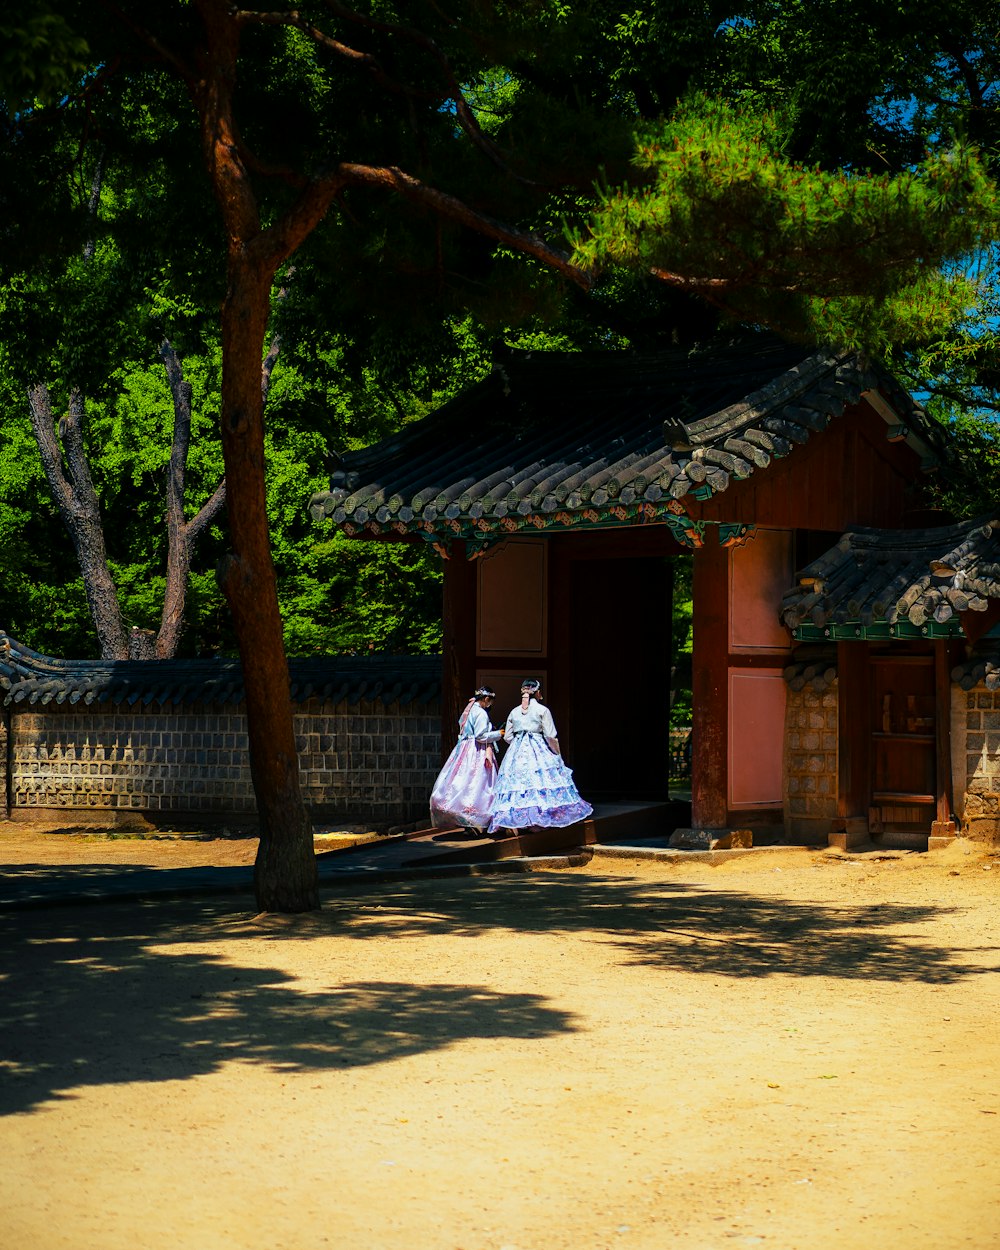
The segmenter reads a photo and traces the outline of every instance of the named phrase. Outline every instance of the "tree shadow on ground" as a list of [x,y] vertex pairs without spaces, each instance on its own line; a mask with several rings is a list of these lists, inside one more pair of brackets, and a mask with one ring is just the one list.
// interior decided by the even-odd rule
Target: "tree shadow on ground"
[[227,963],[211,949],[212,942],[238,940],[263,961],[276,940],[319,941],[332,935],[358,941],[441,940],[440,957],[429,956],[433,968],[448,968],[449,943],[473,940],[487,933],[547,935],[605,943],[609,967],[626,963],[660,972],[739,978],[782,976],[944,984],[997,971],[997,949],[961,950],[931,940],[927,926],[961,909],[936,905],[806,902],[736,890],[624,877],[552,873],[422,881],[324,891],[324,912],[251,918],[234,899],[29,909],[0,913],[0,976],[4,1005],[0,1029],[0,1113],[10,1113],[91,1084],[180,1079],[213,1071],[230,1059],[280,1069],[329,1069],[377,1063],[475,1038],[552,1036],[575,1029],[578,1021],[534,993],[503,994],[482,986],[438,982],[353,982],[306,990],[280,968]]
[[[426,982],[362,981],[305,989],[280,968],[231,964],[210,951],[192,951],[190,946],[224,937],[227,922],[240,923],[222,904],[160,903],[139,908],[113,907],[57,908],[0,916],[1,979],[4,1007],[0,1028],[0,1115],[23,1110],[89,1085],[183,1079],[212,1072],[229,1060],[265,1065],[276,1071],[335,1069],[380,1063],[474,1038],[534,1038],[574,1030],[574,1018],[533,993],[502,994],[481,986]],[[171,952],[170,943],[183,944],[183,950]]]
[[0,886],[7,882],[17,887],[27,886],[29,892],[34,888],[37,892],[64,895],[70,890],[78,894],[81,886],[85,889],[91,886],[102,888],[113,883],[116,893],[127,893],[130,886],[140,887],[153,873],[160,882],[169,882],[174,889],[182,889],[186,879],[194,879],[195,874],[211,874],[219,883],[219,893],[252,887],[252,864],[236,864],[220,867],[207,864],[165,867],[151,863],[147,864],[125,860],[110,860],[106,863],[11,863],[0,865]]
[[966,951],[932,941],[925,932],[909,932],[962,910],[948,906],[885,902],[868,904],[803,901],[730,889],[716,892],[709,886],[590,874],[551,873],[526,876],[395,884],[369,891],[363,899],[342,889],[324,891],[324,906],[337,911],[339,932],[363,941],[390,926],[394,936],[439,934],[452,938],[473,937],[499,926],[522,932],[598,933],[608,945],[610,959],[672,971],[741,978],[783,975],[900,982],[948,983],[997,969],[996,947]]

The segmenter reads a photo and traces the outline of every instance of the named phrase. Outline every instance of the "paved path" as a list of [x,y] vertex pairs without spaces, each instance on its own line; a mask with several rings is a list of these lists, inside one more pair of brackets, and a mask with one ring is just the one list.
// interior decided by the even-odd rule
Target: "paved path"
[[[64,865],[10,864],[0,866],[0,910],[98,903],[233,894],[253,895],[253,866],[162,868],[125,865]],[[355,886],[422,876],[460,876],[521,872],[585,861],[583,856],[543,856],[482,859],[485,843],[471,839],[424,844],[401,837],[317,855],[320,889]],[[463,840],[468,854],[463,855]]]
[[[585,851],[573,845],[568,850],[552,830],[501,840],[475,837],[461,831],[442,832],[426,830],[410,835],[403,834],[316,854],[321,889],[356,888],[360,885],[424,876],[447,877],[526,872],[585,863],[594,854],[661,858],[698,853],[667,851],[667,832],[659,836],[634,836],[635,827],[656,827],[663,804],[621,803],[597,806],[589,832],[582,823],[564,832],[590,842]],[[211,895],[240,894],[253,898],[253,866],[162,868],[127,865],[66,865],[0,864],[0,910]],[[611,835],[616,845],[604,846],[601,834]]]

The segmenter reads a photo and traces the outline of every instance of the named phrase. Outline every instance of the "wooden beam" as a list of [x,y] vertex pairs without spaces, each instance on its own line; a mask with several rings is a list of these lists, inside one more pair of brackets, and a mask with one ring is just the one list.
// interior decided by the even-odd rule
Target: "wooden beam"
[[458,717],[475,686],[476,610],[477,576],[475,563],[467,559],[464,542],[454,542],[449,560],[444,561],[443,579],[442,700],[442,760],[456,743]]
[[[549,609],[547,616],[548,632],[547,646],[548,690],[545,696],[547,702],[556,709],[556,719],[562,753],[567,760],[576,759],[577,731],[576,717],[568,712],[574,705],[578,678],[589,682],[590,674],[578,675],[574,670],[573,622],[570,606],[572,602],[574,544],[565,538],[548,540],[548,583],[547,590]],[[587,731],[582,725],[578,731],[584,735]],[[524,661],[520,659],[516,662],[523,667]]]
[[692,823],[695,827],[722,828],[728,824],[728,669],[729,647],[729,552],[713,540],[695,552],[693,560],[692,755]]
[[947,640],[934,641],[935,679],[936,770],[936,809],[938,822],[952,820],[953,798],[951,747],[951,648]]

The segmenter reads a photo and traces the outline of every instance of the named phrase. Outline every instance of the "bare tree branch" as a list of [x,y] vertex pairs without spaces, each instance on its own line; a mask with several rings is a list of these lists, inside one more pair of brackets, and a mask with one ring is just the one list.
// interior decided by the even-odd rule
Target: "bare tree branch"
[[513,172],[495,144],[483,131],[456,77],[448,59],[433,39],[420,31],[402,24],[379,20],[359,13],[331,0],[323,0],[325,7],[338,17],[369,29],[401,37],[425,51],[437,64],[442,76],[442,90],[434,91],[415,88],[391,76],[374,55],[359,50],[330,35],[304,17],[298,10],[259,12],[238,9],[232,17],[240,25],[258,24],[291,26],[305,34],[318,45],[368,72],[374,81],[391,93],[438,103],[449,101],[454,105],[456,121],[469,139],[500,169],[528,185],[537,185]]
[[337,174],[348,185],[366,185],[392,191],[413,203],[421,205],[444,217],[464,225],[480,234],[493,238],[541,261],[584,289],[589,289],[593,281],[592,275],[572,261],[568,254],[550,246],[539,235],[509,226],[472,208],[465,202],[433,187],[395,167],[382,167],[342,163]]
[[226,482],[224,476],[213,493],[197,513],[187,522],[187,530],[189,545],[193,546],[197,539],[203,531],[220,513],[225,506],[226,496]]
[[269,392],[272,373],[282,345],[282,340],[280,334],[275,334],[262,365],[262,395],[264,406],[266,407]]
[[192,386],[184,377],[182,363],[172,344],[165,337],[160,348],[173,400],[174,422],[166,489],[166,511],[168,546],[166,579],[160,629],[156,637],[155,652],[157,658],[169,658],[175,654],[183,627],[192,554],[196,539],[219,513],[225,503],[226,487],[224,477],[210,498],[190,522],[185,519],[184,501],[187,463],[190,446],[192,407]]
[[36,383],[28,391],[32,426],[48,482],[74,545],[102,655],[106,659],[127,659],[129,653],[117,591],[110,573],[98,501],[91,477],[83,444],[84,400],[79,390],[73,389],[67,415],[60,420],[58,430],[62,443],[62,453],[56,436],[50,396],[47,387]]

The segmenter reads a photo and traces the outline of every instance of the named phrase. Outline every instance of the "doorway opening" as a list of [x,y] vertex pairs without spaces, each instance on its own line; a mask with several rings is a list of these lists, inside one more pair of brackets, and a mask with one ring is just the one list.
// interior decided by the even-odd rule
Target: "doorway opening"
[[[677,705],[681,731],[685,712],[690,710],[690,557],[660,556],[572,560],[568,576],[572,682],[570,701],[573,732],[573,769],[582,793],[597,801],[644,800],[663,802],[676,797],[688,812],[678,811],[677,824],[690,820],[689,725],[678,735],[671,710]],[[674,629],[679,599],[684,629]],[[686,664],[678,662],[678,648],[687,645]]]

